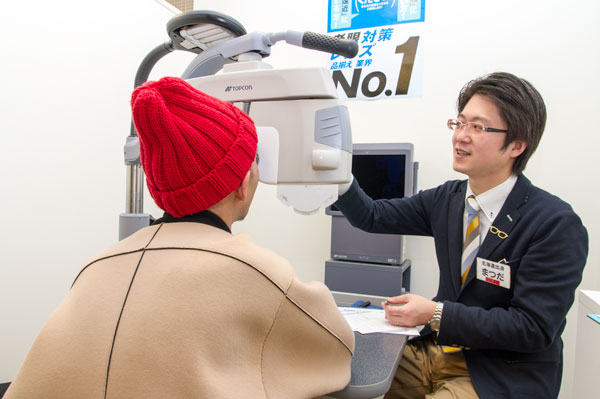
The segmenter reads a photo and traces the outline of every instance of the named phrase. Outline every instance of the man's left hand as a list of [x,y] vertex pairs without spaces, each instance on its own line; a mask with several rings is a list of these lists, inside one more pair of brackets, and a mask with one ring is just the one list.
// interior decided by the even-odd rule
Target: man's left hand
[[436,302],[415,294],[407,294],[386,299],[389,304],[382,302],[382,307],[385,311],[385,318],[393,325],[405,327],[413,327],[427,324],[434,314],[436,306]]

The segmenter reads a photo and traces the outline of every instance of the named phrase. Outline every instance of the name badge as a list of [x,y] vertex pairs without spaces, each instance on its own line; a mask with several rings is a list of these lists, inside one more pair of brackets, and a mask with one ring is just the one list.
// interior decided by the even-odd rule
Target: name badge
[[502,263],[495,262],[477,257],[477,279],[498,286],[508,289],[510,288],[510,282],[511,274],[509,265]]

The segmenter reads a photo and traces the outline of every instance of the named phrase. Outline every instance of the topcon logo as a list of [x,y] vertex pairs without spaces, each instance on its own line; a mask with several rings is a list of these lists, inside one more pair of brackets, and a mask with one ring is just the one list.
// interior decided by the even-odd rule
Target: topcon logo
[[225,92],[236,91],[242,91],[253,90],[253,89],[252,85],[240,85],[238,86],[227,86],[225,90]]

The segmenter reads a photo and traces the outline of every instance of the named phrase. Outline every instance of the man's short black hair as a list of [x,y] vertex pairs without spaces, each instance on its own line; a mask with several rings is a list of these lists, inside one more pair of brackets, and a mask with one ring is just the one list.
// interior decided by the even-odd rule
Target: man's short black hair
[[513,172],[516,176],[522,173],[530,157],[537,148],[545,127],[546,119],[546,109],[543,99],[538,91],[526,80],[506,72],[497,72],[476,79],[469,82],[462,88],[457,101],[458,114],[462,112],[469,100],[476,94],[485,96],[499,108],[501,115],[507,126],[508,131],[503,149],[516,140],[521,140],[527,144],[525,151],[516,159],[513,168]]

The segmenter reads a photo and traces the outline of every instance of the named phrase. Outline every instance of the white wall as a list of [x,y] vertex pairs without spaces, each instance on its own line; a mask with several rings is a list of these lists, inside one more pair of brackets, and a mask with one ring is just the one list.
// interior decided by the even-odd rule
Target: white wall
[[[84,260],[117,239],[118,214],[124,211],[126,179],[121,150],[130,125],[128,102],[136,70],[142,58],[157,45],[167,40],[165,25],[173,13],[153,0],[96,1],[94,10],[83,12],[79,0],[37,1],[34,8],[31,2],[7,2],[0,9],[1,48],[0,81],[0,127],[3,140],[0,150],[1,205],[5,221],[0,238],[0,382],[11,380],[42,324],[63,297]],[[544,95],[549,114],[546,132],[525,173],[538,185],[570,202],[588,227],[592,248],[581,288],[600,290],[599,252],[593,245],[600,233],[600,221],[593,207],[600,190],[595,174],[600,170],[594,162],[600,142],[597,129],[600,58],[598,51],[600,2],[583,0],[565,9],[564,2],[535,0],[497,2],[477,0],[437,1],[427,1],[425,34],[419,46],[425,53],[424,98],[349,103],[355,142],[409,141],[415,144],[416,158],[420,163],[419,188],[433,187],[448,179],[462,177],[451,170],[450,135],[443,122],[455,113],[455,98],[461,86],[471,78],[497,70],[506,70],[529,79]],[[250,231],[258,243],[267,246],[289,259],[302,280],[322,279],[324,262],[329,257],[330,221],[324,214],[308,217],[298,216],[275,200],[274,189],[262,184],[248,219],[234,226],[235,231]],[[271,0],[248,2],[228,0],[196,0],[196,9],[213,9],[238,19],[249,31],[310,30],[320,32],[326,31],[327,0],[308,0],[294,3]],[[419,293],[431,297],[436,291],[437,265],[431,239],[409,237],[407,257],[413,260],[412,288]],[[278,67],[322,65],[323,55],[278,43],[267,61]],[[575,342],[575,311],[570,312],[565,338],[565,364],[562,398],[570,398]],[[177,53],[164,58],[151,77],[180,74],[192,55]],[[146,211],[159,215],[148,195]]]
[[[118,239],[118,215],[125,210],[125,167],[123,163],[123,146],[130,127],[129,101],[137,69],[144,56],[156,46],[168,40],[165,23],[174,15],[174,10],[151,0],[106,0],[85,5],[76,0],[4,2],[0,8],[0,52],[2,56],[0,67],[0,193],[0,208],[3,214],[3,227],[0,232],[0,383],[12,380],[37,332],[65,294],[84,260]],[[180,74],[194,55],[181,52],[167,56],[157,65],[152,76],[167,73]]]

